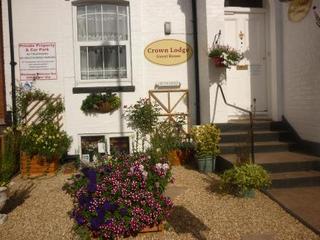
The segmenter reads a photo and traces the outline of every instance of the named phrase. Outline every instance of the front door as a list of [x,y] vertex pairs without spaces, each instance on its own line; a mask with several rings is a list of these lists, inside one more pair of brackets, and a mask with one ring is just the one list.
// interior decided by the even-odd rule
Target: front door
[[[225,12],[225,30],[224,43],[244,53],[244,59],[236,66],[234,66],[227,70],[227,94],[229,102],[230,102],[238,106],[249,110],[251,109],[255,110],[257,114],[262,113],[267,114],[268,108],[266,69],[266,51],[265,14],[260,12],[256,13],[234,12]],[[244,114],[231,109],[229,115],[231,116]]]

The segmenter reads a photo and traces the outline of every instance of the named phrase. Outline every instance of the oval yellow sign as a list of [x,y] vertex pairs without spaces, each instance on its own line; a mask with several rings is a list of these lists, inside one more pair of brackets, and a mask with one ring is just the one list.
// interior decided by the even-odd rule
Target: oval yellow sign
[[191,46],[187,43],[179,40],[171,39],[165,39],[157,41],[151,43],[145,48],[144,53],[145,57],[151,62],[160,65],[170,66],[175,65],[181,64],[187,61],[191,58],[193,54],[193,50]]

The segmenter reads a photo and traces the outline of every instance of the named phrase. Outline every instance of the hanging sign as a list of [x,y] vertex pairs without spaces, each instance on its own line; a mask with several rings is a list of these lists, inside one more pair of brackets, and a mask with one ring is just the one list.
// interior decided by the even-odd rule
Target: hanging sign
[[193,54],[193,50],[191,46],[187,43],[179,40],[171,39],[165,39],[157,41],[151,43],[145,48],[144,53],[146,59],[155,64],[169,66],[181,64],[187,62],[191,58]]
[[292,2],[291,0],[288,10],[288,17],[290,21],[294,22],[298,22],[305,18],[306,14],[307,15],[311,8],[312,2],[312,0],[293,0]]
[[20,43],[19,46],[19,56],[20,78],[21,81],[46,80],[57,80],[57,74],[56,51],[56,43]]

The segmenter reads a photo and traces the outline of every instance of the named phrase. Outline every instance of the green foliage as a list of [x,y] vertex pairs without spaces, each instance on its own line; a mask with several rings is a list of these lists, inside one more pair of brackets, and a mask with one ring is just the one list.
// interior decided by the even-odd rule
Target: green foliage
[[100,109],[102,104],[105,103],[109,103],[110,105],[110,112],[115,110],[119,108],[121,105],[121,101],[119,97],[114,93],[109,93],[109,92],[104,94],[102,93],[94,93],[87,96],[83,101],[81,106],[81,110],[86,114],[91,114],[99,112],[99,108]]
[[25,128],[22,132],[21,145],[20,149],[24,152],[31,156],[36,155],[40,155],[46,157],[47,159],[51,159],[54,157],[61,157],[65,153],[66,153],[71,144],[71,139],[65,131],[60,130],[59,126],[52,122],[46,123],[48,122],[42,122],[44,123],[34,124]]
[[172,151],[170,150],[178,149],[183,141],[184,135],[181,128],[181,125],[171,121],[167,121],[161,123],[156,126],[155,130],[152,134],[150,138],[151,148],[162,154],[162,156],[167,156],[168,152]]
[[206,157],[212,156],[213,157],[217,156],[220,152],[218,144],[220,140],[220,131],[215,125],[211,124],[205,124],[207,125],[202,125],[193,127],[191,133],[192,138],[195,144],[197,157],[201,158]]
[[2,155],[0,153],[0,185],[2,184],[3,185],[9,182],[10,178],[19,170],[19,157],[18,159],[19,154],[19,150],[20,133],[18,132],[14,135],[12,129],[8,128],[3,132],[5,133],[4,138],[4,151]]
[[236,194],[241,196],[242,195],[249,190],[254,189],[263,189],[269,187],[271,183],[270,178],[268,174],[261,166],[254,164],[245,164],[240,166],[236,166],[224,172],[221,177],[222,184],[221,185],[222,189]]
[[210,49],[209,54],[208,54],[210,58],[218,57],[223,59],[223,63],[225,67],[229,68],[230,66],[237,65],[244,57],[244,55],[236,50],[231,48],[228,46],[219,45],[215,45]]
[[158,118],[160,110],[158,106],[152,103],[147,98],[138,100],[136,104],[129,106],[126,110],[124,115],[128,123],[128,126],[144,135],[144,136],[151,133],[158,122]]

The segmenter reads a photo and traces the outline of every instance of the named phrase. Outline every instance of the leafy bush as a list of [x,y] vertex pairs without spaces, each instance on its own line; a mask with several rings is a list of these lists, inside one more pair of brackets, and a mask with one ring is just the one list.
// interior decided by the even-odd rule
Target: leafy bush
[[86,168],[82,169],[82,173],[75,175],[69,183],[65,184],[64,189],[74,198],[74,208],[70,216],[75,220],[77,226],[76,228],[78,233],[84,234],[89,232],[92,237],[104,239],[115,239],[122,237],[134,236],[145,227],[157,225],[167,218],[172,208],[172,204],[171,200],[163,195],[163,193],[167,185],[171,180],[171,171],[169,166],[166,162],[158,163],[154,163],[153,159],[146,155],[135,155],[133,156],[124,156],[94,168]]
[[36,124],[26,127],[21,133],[21,144],[20,149],[24,152],[30,156],[37,155],[45,156],[48,160],[54,157],[60,158],[63,154],[67,152],[71,144],[71,139],[65,131],[60,130],[60,127],[56,124],[52,122],[49,123],[45,122],[44,123]]
[[212,156],[213,157],[217,156],[220,152],[218,144],[220,140],[220,131],[215,125],[211,124],[205,124],[207,125],[202,125],[193,127],[191,133],[192,138],[195,144],[197,157],[199,157],[199,158]]
[[104,93],[106,94],[98,93],[94,93],[89,95],[83,100],[81,107],[81,110],[86,114],[90,114],[100,112],[99,110],[104,102],[110,104],[110,108],[109,111],[113,111],[117,109],[121,106],[121,101],[119,97],[114,93]]
[[268,174],[261,166],[254,164],[245,164],[240,166],[236,166],[224,172],[221,177],[222,184],[221,187],[225,190],[239,195],[243,195],[246,192],[252,189],[263,189],[269,187],[271,183],[270,178]]

